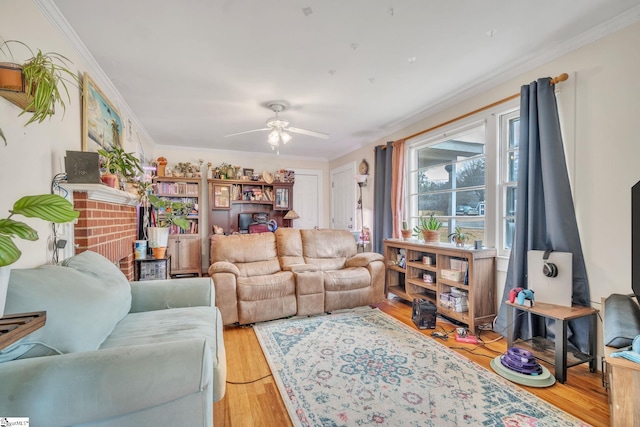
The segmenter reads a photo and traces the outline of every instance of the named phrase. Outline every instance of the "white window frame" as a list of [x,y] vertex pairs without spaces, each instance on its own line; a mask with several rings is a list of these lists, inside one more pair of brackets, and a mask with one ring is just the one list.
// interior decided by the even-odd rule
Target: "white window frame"
[[[498,139],[500,146],[500,195],[498,209],[500,213],[497,242],[499,242],[498,251],[498,255],[508,257],[511,251],[506,246],[507,231],[507,218],[513,218],[515,221],[515,215],[508,215],[507,210],[507,195],[508,189],[517,186],[517,181],[509,181],[509,156],[510,152],[509,145],[509,121],[520,116],[519,106],[518,108],[507,111],[497,115],[500,133]],[[514,152],[519,150],[513,150]]]
[[[406,141],[405,148],[406,167],[405,174],[406,180],[405,184],[408,216],[417,210],[410,195],[415,194],[417,190],[416,185],[411,179],[411,172],[417,170],[417,158],[416,151],[424,146],[435,143],[450,135],[459,133],[482,124],[485,126],[485,240],[484,245],[490,247],[503,248],[504,236],[503,228],[505,201],[503,195],[503,171],[501,139],[500,120],[503,115],[519,111],[519,98],[512,100],[482,111]],[[498,249],[498,257],[509,257],[509,251]]]

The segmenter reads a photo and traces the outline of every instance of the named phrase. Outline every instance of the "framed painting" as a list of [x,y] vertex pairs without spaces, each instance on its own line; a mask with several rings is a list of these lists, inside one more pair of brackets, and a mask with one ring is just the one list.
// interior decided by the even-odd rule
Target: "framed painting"
[[123,127],[123,122],[117,110],[86,72],[83,83],[83,119],[82,142],[82,151],[87,151],[94,152],[102,148],[108,150],[114,146],[122,147]]

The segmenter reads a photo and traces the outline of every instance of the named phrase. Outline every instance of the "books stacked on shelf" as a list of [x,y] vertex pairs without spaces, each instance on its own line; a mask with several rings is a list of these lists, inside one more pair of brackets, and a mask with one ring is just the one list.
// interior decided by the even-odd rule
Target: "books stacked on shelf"
[[240,194],[241,190],[241,186],[239,185],[232,185],[231,190],[231,200],[241,200],[241,196]]
[[266,201],[273,201],[273,189],[271,188],[264,188],[263,196],[263,200]]
[[198,232],[198,222],[196,221],[189,221],[189,225],[190,224],[188,229],[184,230],[177,226],[173,225],[172,224],[169,228],[169,233],[172,234],[197,234]]
[[156,182],[156,190],[158,194],[163,195],[193,195],[195,196],[199,195],[199,188],[197,183],[177,182]]

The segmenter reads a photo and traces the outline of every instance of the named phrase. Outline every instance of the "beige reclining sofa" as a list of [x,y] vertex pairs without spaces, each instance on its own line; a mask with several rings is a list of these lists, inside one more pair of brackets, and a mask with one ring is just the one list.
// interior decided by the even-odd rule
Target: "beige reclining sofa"
[[357,253],[357,246],[352,234],[348,231],[323,229],[301,230],[290,228],[280,228],[273,233],[248,234],[227,236],[213,236],[211,240],[211,264],[208,272],[214,283],[216,292],[216,302],[225,325],[236,324],[241,325],[298,315],[309,315],[378,303],[384,299],[384,280],[385,272],[383,256],[376,253]]

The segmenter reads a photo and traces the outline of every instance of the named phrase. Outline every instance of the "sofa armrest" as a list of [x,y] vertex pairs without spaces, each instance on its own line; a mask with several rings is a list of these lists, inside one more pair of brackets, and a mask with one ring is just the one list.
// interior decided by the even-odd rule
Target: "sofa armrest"
[[131,288],[132,300],[130,312],[132,313],[182,307],[201,306],[215,306],[215,290],[211,278],[186,278],[178,280],[151,280],[147,281],[131,282]]
[[217,273],[231,273],[237,277],[240,273],[238,267],[232,263],[224,261],[219,261],[210,265],[208,272],[210,276],[212,276]]
[[346,260],[345,265],[347,267],[367,267],[371,262],[378,261],[384,262],[384,258],[381,254],[374,252],[366,252],[364,253],[359,253],[352,257]]
[[285,266],[281,269],[284,271],[290,271],[294,273],[307,272],[314,272],[318,270],[318,267],[312,264],[292,264],[290,265]]
[[205,339],[190,340],[92,351],[19,360],[0,364],[0,414],[29,417],[31,425],[66,426],[110,419],[168,403],[187,396],[203,392],[210,407],[212,403],[213,358]]

